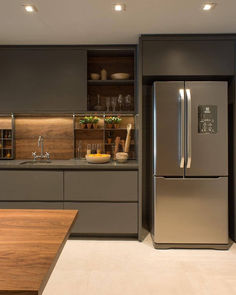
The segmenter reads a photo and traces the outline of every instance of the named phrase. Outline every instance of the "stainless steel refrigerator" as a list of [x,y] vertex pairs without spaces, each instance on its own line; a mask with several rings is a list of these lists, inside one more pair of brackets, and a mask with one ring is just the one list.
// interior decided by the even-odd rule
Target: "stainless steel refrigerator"
[[228,248],[228,132],[227,122],[228,96],[227,92],[228,88],[227,82],[210,81],[204,82],[173,81],[169,82],[155,82],[153,89],[153,212],[152,235],[155,248],[170,248],[175,247],[186,248],[215,248],[224,249]]

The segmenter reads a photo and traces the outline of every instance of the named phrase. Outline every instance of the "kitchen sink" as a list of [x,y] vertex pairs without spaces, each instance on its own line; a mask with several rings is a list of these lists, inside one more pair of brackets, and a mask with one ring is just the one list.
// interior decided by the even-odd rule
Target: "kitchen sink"
[[24,161],[20,163],[20,165],[24,165],[28,164],[29,165],[33,164],[35,165],[48,164],[53,162],[49,160],[35,160],[37,161],[33,160],[28,160],[30,161]]

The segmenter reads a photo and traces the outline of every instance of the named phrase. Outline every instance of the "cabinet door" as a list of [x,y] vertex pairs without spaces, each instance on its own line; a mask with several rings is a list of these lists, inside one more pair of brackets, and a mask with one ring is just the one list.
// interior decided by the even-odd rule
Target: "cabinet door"
[[0,186],[1,190],[0,197],[0,201],[63,201],[63,172],[55,171],[0,171]]
[[87,106],[87,88],[86,84],[87,76],[87,66],[86,51],[81,49],[55,48],[0,48],[0,94],[1,112],[45,112],[49,111],[62,112],[70,111],[72,112],[86,110]]
[[138,211],[137,203],[124,203],[88,202],[64,202],[64,209],[79,209],[79,216],[75,224],[72,229],[72,234],[85,234],[94,235],[98,234],[123,235],[132,235],[137,234],[137,209]]
[[190,75],[194,76],[203,75],[234,75],[234,43],[230,41],[143,41],[143,75],[152,76],[185,76]]
[[63,202],[17,202],[11,201],[13,202],[0,202],[0,209],[49,209],[47,210],[56,209],[63,209]]
[[137,181],[138,173],[135,171],[69,171],[71,172],[65,171],[64,174],[64,192],[65,194],[64,199],[67,201],[137,201],[138,196],[137,191]]

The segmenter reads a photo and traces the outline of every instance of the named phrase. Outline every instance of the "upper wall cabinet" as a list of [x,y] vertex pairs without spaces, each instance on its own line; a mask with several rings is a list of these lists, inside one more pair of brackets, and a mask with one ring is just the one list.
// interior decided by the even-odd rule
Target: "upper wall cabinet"
[[74,48],[38,47],[15,47],[7,48],[2,47],[0,50],[0,113],[9,112],[22,113],[45,112],[72,112],[87,110],[87,55],[86,50]]
[[143,43],[143,76],[194,76],[207,75],[212,76],[234,75],[234,45],[233,41],[197,40],[196,41],[190,40],[186,41],[168,40],[164,41],[162,40],[145,40]]

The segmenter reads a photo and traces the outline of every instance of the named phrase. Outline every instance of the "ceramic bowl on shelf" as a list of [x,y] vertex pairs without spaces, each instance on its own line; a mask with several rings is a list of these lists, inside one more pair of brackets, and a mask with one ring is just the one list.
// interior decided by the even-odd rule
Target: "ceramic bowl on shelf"
[[90,155],[86,155],[86,159],[88,163],[100,164],[109,162],[111,157],[111,155],[109,154],[88,154]]
[[128,153],[122,152],[118,152],[120,153],[116,153],[116,161],[119,163],[126,163],[128,159]]
[[129,79],[130,75],[131,74],[125,73],[115,73],[111,75],[111,79],[114,80],[122,80]]
[[100,78],[100,74],[96,73],[91,73],[90,76],[92,80],[99,80]]

